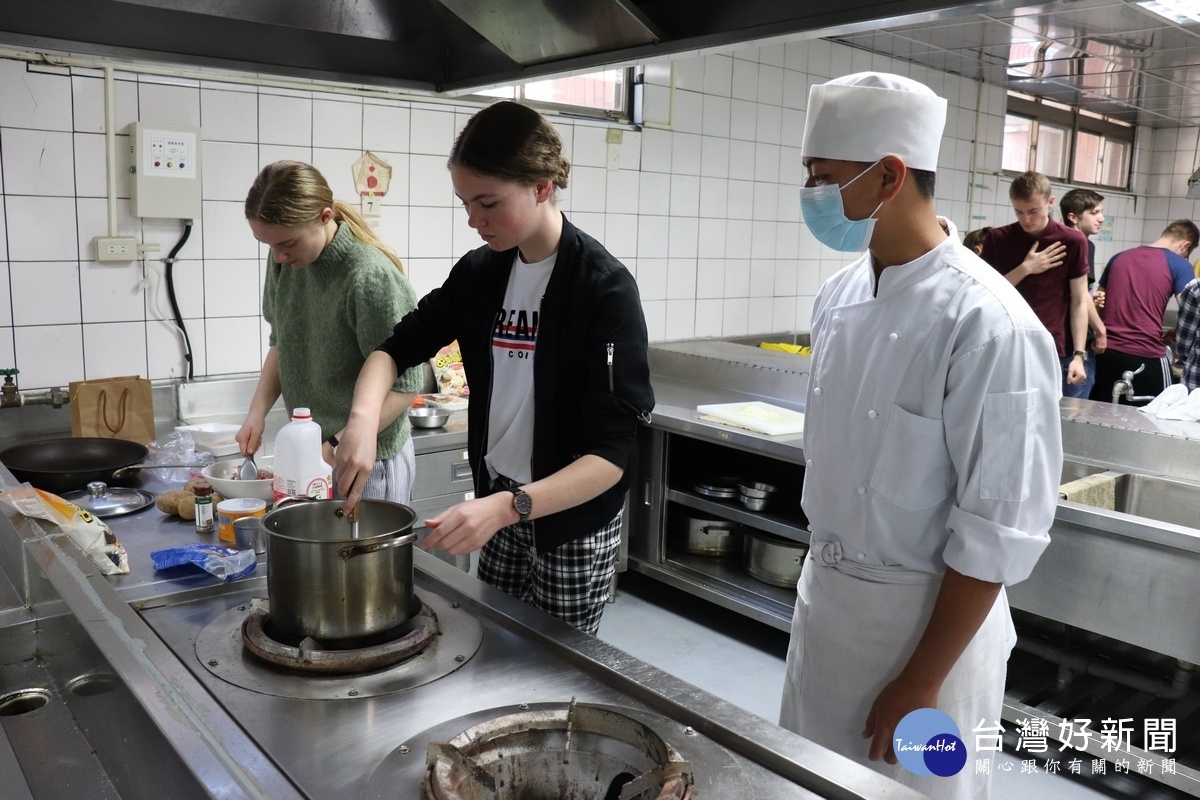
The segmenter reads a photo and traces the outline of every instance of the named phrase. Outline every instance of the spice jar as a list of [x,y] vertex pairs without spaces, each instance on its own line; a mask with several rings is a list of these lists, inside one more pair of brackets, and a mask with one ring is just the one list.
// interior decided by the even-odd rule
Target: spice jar
[[212,534],[214,527],[213,490],[208,482],[201,481],[194,486],[195,527],[198,533]]

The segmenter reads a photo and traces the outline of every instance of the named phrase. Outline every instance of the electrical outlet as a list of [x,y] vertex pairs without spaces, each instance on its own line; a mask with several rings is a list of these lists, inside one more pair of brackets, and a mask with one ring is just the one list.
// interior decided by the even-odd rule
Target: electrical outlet
[[138,254],[138,241],[132,237],[95,237],[93,241],[96,260],[100,262],[122,262],[127,263],[136,259]]

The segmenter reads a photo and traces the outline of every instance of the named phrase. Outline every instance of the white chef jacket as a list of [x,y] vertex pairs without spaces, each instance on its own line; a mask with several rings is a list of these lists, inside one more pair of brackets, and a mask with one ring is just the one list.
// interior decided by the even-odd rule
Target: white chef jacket
[[1052,338],[1024,300],[1003,277],[961,244],[951,222],[939,219],[950,234],[942,244],[912,262],[883,269],[877,290],[869,252],[825,283],[815,300],[812,330],[813,361],[808,390],[804,442],[807,465],[802,498],[815,545],[839,544],[843,558],[866,565],[898,566],[941,575],[947,566],[979,580],[1009,584],[1026,579],[1049,540],[1048,531],[1054,518],[1062,457],[1060,421],[1061,369]]

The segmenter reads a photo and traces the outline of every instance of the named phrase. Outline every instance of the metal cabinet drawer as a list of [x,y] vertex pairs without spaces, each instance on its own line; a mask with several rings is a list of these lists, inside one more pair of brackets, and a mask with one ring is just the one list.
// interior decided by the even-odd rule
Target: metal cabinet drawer
[[416,455],[416,474],[412,494],[413,501],[442,495],[472,491],[472,477],[467,450],[464,448]]

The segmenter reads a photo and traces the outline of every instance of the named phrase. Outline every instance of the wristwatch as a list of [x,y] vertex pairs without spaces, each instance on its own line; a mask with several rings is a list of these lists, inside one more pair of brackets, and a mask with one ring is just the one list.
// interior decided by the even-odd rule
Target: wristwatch
[[509,490],[513,495],[513,507],[519,515],[519,520],[522,524],[527,521],[532,510],[532,498],[521,488],[514,488]]
[[1078,356],[1082,358],[1086,361],[1087,355],[1086,351],[1082,350],[1076,350],[1073,352],[1073,356]]

